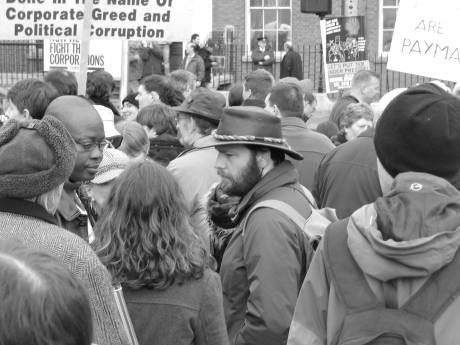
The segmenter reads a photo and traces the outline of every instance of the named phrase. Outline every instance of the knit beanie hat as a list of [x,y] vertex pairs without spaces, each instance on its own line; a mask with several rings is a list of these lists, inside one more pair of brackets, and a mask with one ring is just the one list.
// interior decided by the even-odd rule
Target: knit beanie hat
[[20,121],[10,120],[0,128],[0,198],[6,197],[24,199],[35,197],[50,191],[66,181],[70,176],[74,167],[76,156],[76,150],[74,141],[62,123],[54,117],[46,115],[42,120]]
[[136,98],[137,94],[138,93],[129,93],[122,101],[122,105],[126,102],[128,102],[133,105],[137,108],[139,108],[139,103]]
[[429,173],[446,179],[453,183],[457,181],[460,170],[460,100],[441,90],[434,90],[430,85],[422,84],[422,85],[409,89],[398,96],[387,106],[377,124],[374,139],[377,156],[385,169],[393,177],[400,173],[409,171]]

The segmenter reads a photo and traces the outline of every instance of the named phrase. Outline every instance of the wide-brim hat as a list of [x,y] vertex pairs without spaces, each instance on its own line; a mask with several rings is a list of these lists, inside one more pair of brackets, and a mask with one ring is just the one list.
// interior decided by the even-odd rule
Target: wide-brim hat
[[184,113],[193,116],[203,118],[217,125],[222,117],[223,110],[226,105],[226,100],[224,96],[218,92],[210,90],[206,88],[197,88],[191,92],[191,93],[180,106],[174,107],[172,109],[178,112]]
[[22,121],[10,120],[1,127],[0,132],[0,198],[6,197],[24,199],[32,198],[50,191],[67,181],[73,170],[77,153],[74,140],[61,122],[54,117],[46,115],[42,120],[28,120]]
[[250,106],[236,106],[225,109],[221,120],[217,129],[212,134],[213,140],[211,143],[207,143],[206,147],[214,147],[239,144],[259,146],[277,149],[297,160],[303,160],[303,156],[299,153],[292,149],[282,135],[281,122],[279,118],[258,107]]

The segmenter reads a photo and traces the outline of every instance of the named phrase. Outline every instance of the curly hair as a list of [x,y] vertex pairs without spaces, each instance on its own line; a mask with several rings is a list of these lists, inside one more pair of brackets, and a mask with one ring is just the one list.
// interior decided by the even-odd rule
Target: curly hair
[[109,100],[115,87],[115,83],[113,78],[111,74],[107,72],[99,70],[94,71],[88,74],[86,91],[87,95],[90,99],[98,99],[106,101],[110,101]]
[[103,263],[112,275],[114,281],[119,282],[124,286],[134,289],[145,287],[158,290],[165,289],[177,281],[201,278],[207,263],[207,253],[201,241],[193,231],[189,215],[182,191],[172,175],[163,167],[149,159],[131,166],[121,174],[111,192],[108,202],[96,227],[96,239],[93,247]]

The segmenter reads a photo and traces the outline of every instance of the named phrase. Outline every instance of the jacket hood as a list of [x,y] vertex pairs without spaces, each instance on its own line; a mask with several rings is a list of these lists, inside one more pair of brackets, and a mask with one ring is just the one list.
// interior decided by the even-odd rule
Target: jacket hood
[[428,276],[450,262],[453,258],[460,244],[460,192],[447,181],[441,178],[429,174],[409,172],[400,174],[396,177],[391,190],[387,195],[377,199],[375,203],[364,206],[355,212],[350,218],[348,225],[348,245],[351,253],[364,273],[382,281],[386,281],[397,278],[412,278]]

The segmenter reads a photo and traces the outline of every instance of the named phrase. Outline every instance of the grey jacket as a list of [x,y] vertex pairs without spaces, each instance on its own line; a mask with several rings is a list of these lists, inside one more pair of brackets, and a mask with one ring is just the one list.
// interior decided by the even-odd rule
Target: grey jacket
[[57,259],[71,271],[74,275],[80,279],[87,288],[92,311],[94,334],[94,342],[100,345],[117,345],[128,344],[128,340],[122,326],[120,317],[114,300],[110,275],[91,248],[84,240],[68,231],[55,225],[56,220],[39,205],[28,201],[13,199],[0,199],[0,240],[16,240],[31,248],[44,251]]

